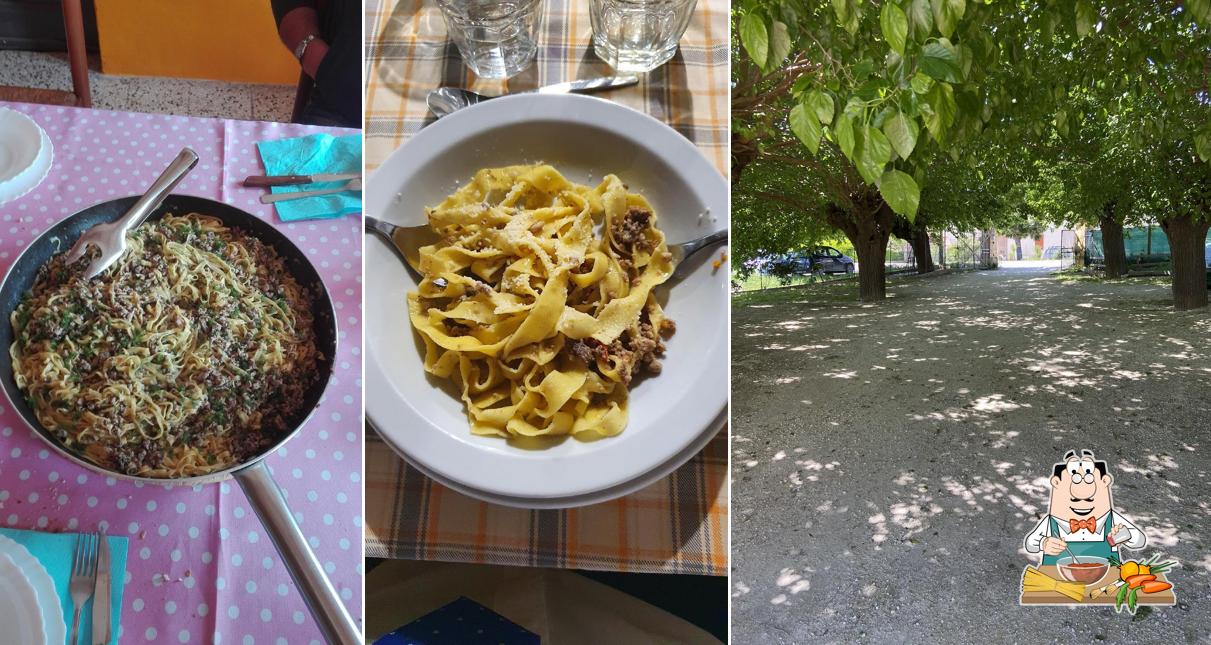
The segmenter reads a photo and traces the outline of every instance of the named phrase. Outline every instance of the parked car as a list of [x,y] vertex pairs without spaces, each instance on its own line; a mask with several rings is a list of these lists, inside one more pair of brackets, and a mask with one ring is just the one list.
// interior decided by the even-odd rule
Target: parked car
[[814,273],[839,273],[852,274],[855,270],[856,264],[854,259],[843,254],[833,247],[822,246],[788,253],[777,260],[775,270],[792,275],[806,275]]

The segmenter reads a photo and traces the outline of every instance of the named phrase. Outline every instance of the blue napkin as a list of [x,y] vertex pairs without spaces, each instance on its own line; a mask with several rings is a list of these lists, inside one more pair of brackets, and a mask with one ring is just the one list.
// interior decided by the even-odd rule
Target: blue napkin
[[[258,142],[257,146],[267,175],[305,175],[362,172],[362,136],[358,134],[336,137],[326,134],[314,134],[302,137]],[[275,203],[280,220],[287,221],[334,218],[362,212],[361,192],[346,191],[339,193]],[[272,193],[282,193],[339,188],[345,182],[328,182],[301,185],[273,187]]]
[[[25,547],[45,568],[56,587],[67,628],[67,634],[71,633],[71,622],[74,610],[69,591],[73,555],[75,550],[77,533],[48,533],[6,528],[0,528],[0,533]],[[111,642],[117,645],[126,568],[128,537],[106,536],[110,546],[111,566]],[[83,606],[80,631],[91,643],[92,625],[92,599]]]
[[535,634],[506,619],[493,611],[465,597],[460,598],[416,620],[375,641],[375,645],[498,645],[540,645],[540,638]]

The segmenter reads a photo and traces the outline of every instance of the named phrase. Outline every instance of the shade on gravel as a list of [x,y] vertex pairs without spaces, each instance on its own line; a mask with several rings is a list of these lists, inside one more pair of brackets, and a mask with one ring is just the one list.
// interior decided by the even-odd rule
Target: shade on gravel
[[[831,285],[737,298],[733,312],[733,632],[736,643],[873,642],[1207,642],[1211,620],[1211,311],[1174,312],[1166,286],[1146,283],[1066,281],[1043,270],[1001,270],[892,283],[889,300],[874,306],[856,303],[856,286]],[[1107,609],[1018,606],[1019,578],[1028,559],[1021,542],[1046,510],[1049,469],[1067,449],[1087,448],[1110,462],[1116,506],[1149,536],[1148,554],[1159,549],[1183,563],[1172,575],[1179,605],[1131,615]]]

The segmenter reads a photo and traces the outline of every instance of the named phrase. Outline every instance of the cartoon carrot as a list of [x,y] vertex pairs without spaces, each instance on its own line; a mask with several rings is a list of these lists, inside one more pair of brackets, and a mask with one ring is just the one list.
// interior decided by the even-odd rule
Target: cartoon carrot
[[1112,583],[1090,591],[1090,598],[1095,599],[1116,589],[1115,603],[1116,611],[1121,611],[1125,603],[1129,612],[1135,614],[1139,593],[1158,593],[1172,588],[1172,584],[1157,580],[1156,574],[1162,573],[1177,565],[1177,561],[1156,562],[1160,554],[1154,554],[1142,563],[1131,561],[1123,563],[1112,557],[1109,563],[1119,568],[1120,579]]

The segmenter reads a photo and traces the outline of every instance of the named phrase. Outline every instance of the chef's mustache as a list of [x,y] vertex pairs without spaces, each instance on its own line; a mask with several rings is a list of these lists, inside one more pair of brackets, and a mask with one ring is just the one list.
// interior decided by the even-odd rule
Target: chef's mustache
[[1092,496],[1088,498],[1084,498],[1070,497],[1070,502],[1091,502],[1095,500]]

